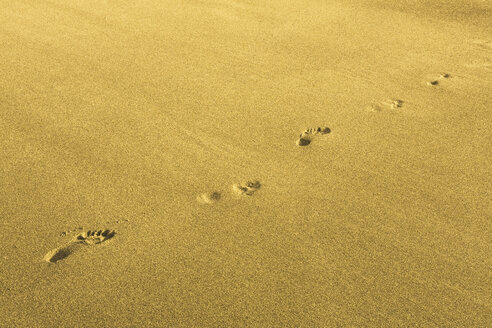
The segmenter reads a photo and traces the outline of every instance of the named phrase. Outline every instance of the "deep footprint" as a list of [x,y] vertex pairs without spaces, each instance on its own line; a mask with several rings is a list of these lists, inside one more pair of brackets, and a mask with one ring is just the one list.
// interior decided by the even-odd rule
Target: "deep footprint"
[[115,234],[115,230],[89,230],[89,231],[76,235],[70,242],[63,246],[54,249],[47,253],[44,257],[44,261],[48,262],[55,263],[66,258],[75,252],[86,246],[94,245],[99,244],[107,240],[112,238]]
[[324,128],[319,127],[317,128],[307,128],[304,132],[300,134],[298,140],[297,138],[296,144],[299,146],[305,146],[309,145],[315,136],[327,134],[331,132],[331,131],[328,127],[324,127]]
[[232,187],[234,192],[240,195],[246,195],[250,196],[252,195],[262,187],[260,186],[262,186],[260,182],[256,180],[257,181],[249,181],[242,183],[238,184],[234,184]]

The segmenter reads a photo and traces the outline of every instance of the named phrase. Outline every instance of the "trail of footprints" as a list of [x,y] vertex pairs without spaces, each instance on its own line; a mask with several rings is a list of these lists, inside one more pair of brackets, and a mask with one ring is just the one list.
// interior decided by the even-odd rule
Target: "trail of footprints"
[[[100,244],[114,237],[116,233],[114,230],[105,229],[107,230],[89,230],[79,233],[69,242],[48,252],[44,257],[44,261],[51,263],[55,263],[66,258],[76,252],[86,247]],[[310,145],[312,141],[319,137],[330,133],[331,129],[327,127],[319,127],[315,128],[307,128],[300,134],[296,142],[297,146],[304,147]],[[261,189],[262,185],[259,180],[251,180],[231,185],[233,193],[239,196],[253,196],[257,191]],[[388,99],[377,103],[369,104],[369,110],[377,112],[387,110],[396,110],[401,108],[405,103],[399,99]],[[221,200],[222,193],[217,191],[203,193],[197,196],[197,201],[201,204],[213,204]],[[449,73],[441,73],[435,79],[431,79],[426,83],[430,86],[438,86],[441,80],[450,78]],[[64,231],[59,235],[64,236],[70,233],[83,230],[83,226],[77,228]],[[125,219],[108,222],[105,223],[119,223],[129,220]]]
[[[304,147],[309,145],[316,139],[321,136],[331,133],[331,129],[327,127],[318,127],[316,128],[307,128],[301,133],[296,141],[296,145],[300,147]],[[392,98],[368,105],[369,110],[375,112],[390,110],[400,110],[404,105],[404,101],[400,99]],[[232,189],[236,195],[241,195],[251,196],[261,188],[261,183],[258,181],[248,181],[243,183],[233,184]],[[197,201],[202,204],[212,204],[218,202],[221,198],[222,194],[218,191],[203,193],[197,196]],[[438,85],[440,80],[450,78],[450,74],[446,73],[441,73],[437,76],[426,83],[429,85],[434,86]]]
[[[367,106],[368,110],[374,112],[378,112],[394,110],[398,110],[404,106],[404,101],[400,99],[392,98],[391,99],[387,99],[376,103],[372,103]],[[441,73],[436,76],[431,77],[426,83],[427,85],[432,87],[440,85],[442,80],[451,78],[451,75],[447,73]]]

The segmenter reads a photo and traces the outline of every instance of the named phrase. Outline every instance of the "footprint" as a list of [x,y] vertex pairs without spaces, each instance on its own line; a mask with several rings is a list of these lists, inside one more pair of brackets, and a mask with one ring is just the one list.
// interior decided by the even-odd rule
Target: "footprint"
[[249,181],[242,183],[233,185],[232,188],[235,193],[241,195],[246,195],[250,196],[252,195],[262,187],[260,186],[262,186],[260,182],[256,180],[257,181]]
[[202,204],[211,204],[216,202],[220,200],[221,197],[221,193],[216,191],[212,192],[203,193],[197,196],[197,201]]
[[449,77],[451,76],[447,73],[440,73],[437,77],[437,78],[430,79],[427,83],[427,85],[434,86],[438,85],[440,84],[440,80],[445,79],[451,78]]
[[378,103],[373,103],[367,106],[370,111],[377,112],[388,110],[394,110],[402,107],[404,103],[402,100],[398,99],[387,99]]
[[331,132],[331,131],[328,127],[320,128],[322,127],[319,127],[315,128],[307,128],[304,132],[299,135],[299,139],[295,143],[299,146],[305,146],[309,145],[315,136],[327,134]]
[[392,109],[397,109],[402,107],[403,105],[403,101],[398,99],[394,100],[393,100],[388,104],[387,105]]
[[112,238],[115,234],[115,230],[101,230],[97,231],[93,230],[88,230],[87,232],[81,233],[75,236],[70,242],[63,246],[54,249],[47,253],[44,257],[44,261],[54,263],[58,261],[66,258],[75,252],[82,248],[87,246],[99,244],[107,240]]

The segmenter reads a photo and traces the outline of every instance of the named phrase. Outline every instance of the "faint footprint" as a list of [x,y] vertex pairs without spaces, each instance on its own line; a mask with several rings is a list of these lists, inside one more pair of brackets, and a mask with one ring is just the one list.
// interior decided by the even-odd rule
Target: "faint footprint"
[[70,242],[63,246],[54,249],[49,252],[44,256],[43,260],[47,262],[55,263],[60,260],[64,259],[80,249],[87,246],[99,244],[107,240],[112,238],[115,234],[115,230],[101,230],[97,231],[93,230],[88,230],[87,232],[81,233],[75,236]]
[[252,195],[262,187],[260,186],[262,186],[260,182],[256,180],[257,181],[248,181],[243,183],[237,184],[233,184],[232,188],[234,192],[240,195],[246,195],[250,196]]
[[378,112],[388,110],[392,110],[397,109],[402,107],[404,103],[402,100],[398,99],[387,99],[378,103],[373,103],[368,106],[369,111]]
[[303,132],[299,135],[299,137],[295,143],[299,146],[305,146],[309,145],[315,136],[327,134],[331,132],[331,131],[328,127],[320,128],[322,127],[319,127],[315,128],[308,128]]
[[221,193],[219,192],[215,191],[213,192],[209,192],[203,193],[197,196],[197,201],[202,204],[211,204],[216,202],[220,200],[221,197]]
[[440,82],[440,80],[450,78],[450,75],[447,73],[440,73],[436,78],[430,79],[427,83],[427,85],[434,86],[438,85]]

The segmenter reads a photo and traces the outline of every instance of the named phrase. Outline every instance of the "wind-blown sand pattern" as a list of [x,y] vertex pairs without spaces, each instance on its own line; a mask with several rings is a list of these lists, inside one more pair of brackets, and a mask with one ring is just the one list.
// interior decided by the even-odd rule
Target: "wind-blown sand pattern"
[[[492,49],[491,0],[172,0],[3,0],[0,6],[0,327],[29,328],[82,327],[491,327],[491,250]],[[118,231],[112,239],[99,230],[88,232],[88,227]]]

